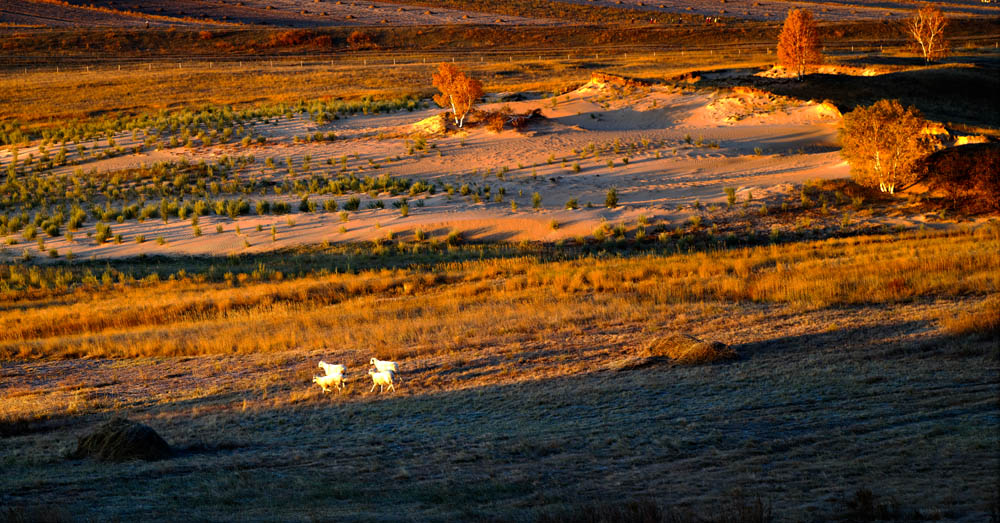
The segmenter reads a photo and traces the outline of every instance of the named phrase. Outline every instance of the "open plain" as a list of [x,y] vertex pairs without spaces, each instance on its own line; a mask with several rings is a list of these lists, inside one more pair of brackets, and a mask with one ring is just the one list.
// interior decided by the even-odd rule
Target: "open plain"
[[[993,3],[945,3],[952,53],[930,64],[916,56],[902,25],[916,7],[905,2],[798,2],[818,18],[825,60],[800,79],[778,63],[776,43],[789,2],[572,2],[542,0],[142,2],[12,0],[0,6],[0,510],[0,521],[638,521],[703,522],[933,520],[1000,521],[1000,255],[1000,232],[995,191],[958,198],[929,169],[891,194],[865,181],[842,147],[853,110],[896,98],[925,117],[918,133],[942,151],[991,151],[1000,136],[1000,23]],[[448,64],[482,82],[482,92],[462,125],[433,99]],[[375,358],[397,362],[392,391],[380,391],[367,372]],[[343,390],[319,388],[320,361],[344,365]]]

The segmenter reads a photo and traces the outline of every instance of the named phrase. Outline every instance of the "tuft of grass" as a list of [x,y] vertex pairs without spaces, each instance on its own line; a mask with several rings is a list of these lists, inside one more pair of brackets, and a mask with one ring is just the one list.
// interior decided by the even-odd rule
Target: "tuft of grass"
[[717,341],[711,342],[703,341],[690,335],[679,333],[672,333],[666,336],[652,341],[643,349],[643,354],[648,357],[665,357],[676,363],[688,365],[711,363],[736,359],[738,355],[736,351]]

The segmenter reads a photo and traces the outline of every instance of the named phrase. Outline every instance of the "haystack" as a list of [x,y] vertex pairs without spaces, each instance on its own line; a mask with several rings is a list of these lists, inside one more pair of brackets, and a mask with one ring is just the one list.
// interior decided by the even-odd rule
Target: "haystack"
[[698,364],[735,359],[737,355],[736,351],[730,348],[725,344],[717,341],[707,342],[686,334],[672,333],[664,337],[654,340],[645,347],[644,351],[646,357],[657,358],[668,358],[678,364]]
[[78,447],[71,457],[77,459],[92,457],[100,461],[108,461],[117,462],[138,459],[150,461],[168,458],[172,453],[170,446],[151,427],[123,418],[114,418],[92,433],[80,438],[78,442]]

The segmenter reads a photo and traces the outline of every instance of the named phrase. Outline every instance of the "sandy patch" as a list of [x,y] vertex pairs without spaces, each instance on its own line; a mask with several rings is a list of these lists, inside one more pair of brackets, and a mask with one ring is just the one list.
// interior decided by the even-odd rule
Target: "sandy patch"
[[[370,240],[391,235],[409,239],[417,228],[440,239],[455,229],[471,240],[556,240],[590,235],[600,222],[634,222],[640,215],[667,223],[681,223],[693,214],[692,204],[725,203],[724,187],[734,187],[740,199],[788,193],[807,179],[848,177],[849,171],[834,144],[839,118],[821,104],[801,102],[754,90],[688,91],[670,87],[628,87],[594,81],[559,97],[483,105],[485,111],[508,105],[518,113],[540,108],[544,119],[521,132],[492,133],[480,127],[430,138],[426,151],[412,151],[415,123],[436,119],[440,109],[346,117],[321,126],[302,116],[249,124],[256,134],[268,135],[267,145],[246,148],[231,144],[127,154],[131,147],[145,140],[143,133],[120,133],[114,140],[119,156],[56,168],[52,173],[65,176],[78,170],[102,172],[182,159],[213,162],[224,156],[254,155],[256,162],[238,171],[238,176],[290,181],[284,161],[297,166],[296,177],[337,177],[343,161],[357,177],[388,175],[436,183],[439,191],[410,198],[408,217],[390,204],[405,196],[358,194],[363,205],[343,222],[338,212],[298,213],[299,195],[239,195],[249,199],[283,200],[292,204],[293,214],[284,216],[201,217],[202,236],[195,236],[190,221],[154,219],[111,224],[114,233],[124,235],[124,243],[98,245],[81,230],[72,243],[61,237],[46,239],[46,249],[70,250],[78,257],[130,256],[143,253],[214,254],[263,251],[306,243]],[[294,143],[293,137],[332,130],[339,138],[331,142]],[[613,186],[619,194],[618,208],[604,208],[605,196]],[[110,150],[105,140],[84,144],[90,155]],[[478,203],[457,191],[464,186],[485,192]],[[348,196],[315,195],[309,198],[319,204],[333,197],[342,205]],[[36,147],[19,150],[19,158],[41,155]],[[11,161],[9,149],[0,151],[0,169]],[[34,243],[21,243],[7,253],[36,248]],[[540,209],[532,209],[532,194],[541,196]],[[80,161],[78,153],[70,146],[68,159]],[[144,235],[145,243],[135,243],[137,235]],[[574,199],[578,209],[565,208]],[[368,208],[379,201],[384,208]],[[277,166],[265,166],[269,157]]]

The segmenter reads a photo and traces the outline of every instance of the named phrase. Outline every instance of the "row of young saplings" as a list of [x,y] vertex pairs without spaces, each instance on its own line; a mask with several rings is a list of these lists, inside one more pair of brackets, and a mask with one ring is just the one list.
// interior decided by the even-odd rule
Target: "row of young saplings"
[[413,94],[393,99],[378,99],[368,96],[356,101],[334,100],[299,101],[294,104],[277,104],[252,107],[238,110],[228,105],[216,106],[208,105],[198,109],[186,109],[172,112],[163,110],[156,113],[146,113],[132,117],[124,116],[96,121],[79,121],[57,127],[46,127],[42,129],[29,129],[15,119],[0,123],[0,145],[25,144],[39,139],[44,144],[88,141],[104,136],[111,138],[117,133],[128,131],[140,131],[148,135],[165,135],[178,132],[183,129],[203,130],[214,130],[218,133],[224,133],[226,129],[245,124],[261,121],[268,123],[267,119],[280,117],[291,118],[297,115],[307,115],[314,122],[322,124],[353,114],[374,114],[404,110],[412,111],[428,105]]
[[[369,362],[372,367],[368,369],[368,374],[372,381],[372,387],[369,392],[373,392],[376,386],[381,394],[386,390],[395,391],[394,384],[402,380],[398,377],[399,367],[396,362],[382,360],[372,357]],[[340,392],[346,392],[346,366],[342,364],[331,364],[321,360],[318,365],[326,374],[313,377],[313,383],[319,384],[324,394],[335,388]]]
[[117,178],[99,185],[86,182],[76,177],[69,179],[62,177],[46,180],[35,177],[24,180],[15,180],[0,184],[0,210],[16,207],[29,208],[44,206],[51,202],[87,202],[103,198],[107,206],[117,203],[124,209],[131,202],[185,197],[190,196],[207,198],[221,195],[294,195],[304,198],[315,195],[342,195],[352,193],[365,193],[374,198],[385,192],[394,197],[404,193],[414,197],[425,192],[433,196],[437,191],[436,184],[384,175],[358,177],[352,173],[328,177],[318,176],[282,182],[255,179],[243,180],[235,178],[210,181],[184,173],[177,173],[170,182],[159,176],[143,181],[123,182]]
[[[112,222],[123,223],[127,220],[135,219],[141,223],[148,219],[161,218],[165,224],[173,217],[183,220],[192,219],[192,225],[197,225],[197,218],[213,214],[234,219],[254,212],[258,215],[284,215],[292,212],[293,206],[289,202],[262,200],[250,201],[239,199],[200,200],[184,202],[176,199],[162,200],[157,204],[140,205],[134,204],[113,209],[110,204],[93,206],[90,213],[100,226]],[[64,226],[70,231],[76,231],[88,220],[88,213],[75,203],[71,209],[42,210],[35,212],[33,217],[25,211],[12,214],[8,213],[0,214],[0,236],[21,232],[30,241],[41,231],[52,237],[60,236]],[[332,198],[321,202],[304,197],[296,206],[301,213],[325,211],[334,213],[341,209],[341,220],[346,221],[346,211],[358,211],[361,207],[361,199],[355,195],[340,203]],[[406,197],[392,202],[393,206],[406,214],[409,210],[409,202]],[[385,203],[381,200],[368,201],[368,209],[385,209]],[[418,200],[415,205],[422,207],[424,201]]]
[[[54,157],[47,148],[49,144],[44,142],[38,146],[39,158],[35,159],[34,154],[29,153],[25,161],[18,166],[16,162],[18,150],[13,148],[14,165],[19,167],[21,174],[40,174],[57,167],[82,164],[87,161],[101,160],[129,154],[139,154],[147,150],[161,151],[167,148],[192,147],[207,147],[238,142],[245,148],[264,145],[268,141],[266,136],[254,133],[253,129],[241,125],[215,129],[211,128],[181,127],[175,135],[164,129],[147,129],[140,140],[140,130],[133,130],[131,145],[120,146],[114,136],[109,136],[104,147],[97,140],[93,143],[64,140],[54,152]],[[334,131],[316,132],[293,136],[293,143],[307,143],[330,142],[337,140],[338,135]],[[409,152],[413,154],[415,150],[411,148]],[[264,119],[263,124],[271,123]]]

